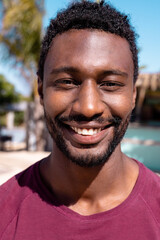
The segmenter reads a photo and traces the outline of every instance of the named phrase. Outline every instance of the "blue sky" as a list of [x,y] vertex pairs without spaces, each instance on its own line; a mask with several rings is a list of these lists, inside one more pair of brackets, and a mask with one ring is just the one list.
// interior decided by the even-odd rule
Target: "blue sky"
[[[145,65],[147,66],[145,70],[147,72],[159,72],[160,70],[160,13],[160,0],[122,0],[111,0],[107,2],[109,2],[119,10],[129,15],[131,19],[131,22],[134,27],[139,35],[138,42],[138,46],[140,47],[141,51],[139,55],[140,61],[140,65]],[[49,23],[49,19],[54,16],[57,10],[63,8],[69,4],[70,0],[64,0],[54,1],[54,5],[52,0],[46,0],[46,14],[44,23],[45,27]]]
[[[109,2],[119,10],[129,15],[131,19],[131,22],[134,27],[139,35],[138,41],[138,46],[140,47],[141,51],[139,55],[140,65],[146,65],[146,69],[143,71],[151,73],[156,72],[160,72],[160,0],[127,0],[111,0],[107,2]],[[57,11],[61,9],[66,7],[71,0],[45,0],[46,13],[44,20],[44,28],[49,24],[49,20],[56,15]],[[15,84],[17,90],[21,92],[26,95],[29,94],[29,89],[28,85],[24,81],[24,80],[17,76],[16,71],[9,69],[5,66],[0,65],[0,72],[6,75],[7,79],[11,82]]]

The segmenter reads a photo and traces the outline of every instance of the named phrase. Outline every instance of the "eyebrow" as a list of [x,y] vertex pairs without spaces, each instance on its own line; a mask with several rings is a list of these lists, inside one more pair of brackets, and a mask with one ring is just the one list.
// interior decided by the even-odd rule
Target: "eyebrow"
[[63,67],[52,69],[53,70],[49,73],[52,74],[56,74],[65,72],[66,73],[79,73],[80,72],[77,68],[68,66],[64,66],[66,67]]
[[[64,66],[66,67],[63,67],[52,69],[53,70],[49,73],[51,74],[66,73],[80,73],[80,70],[74,67],[68,66]],[[114,75],[128,77],[128,74],[127,73],[120,70],[114,70],[110,69],[112,70],[103,70],[100,74],[101,76],[106,75]]]
[[116,75],[121,76],[128,77],[128,74],[127,73],[120,70],[104,70],[102,73],[102,75]]

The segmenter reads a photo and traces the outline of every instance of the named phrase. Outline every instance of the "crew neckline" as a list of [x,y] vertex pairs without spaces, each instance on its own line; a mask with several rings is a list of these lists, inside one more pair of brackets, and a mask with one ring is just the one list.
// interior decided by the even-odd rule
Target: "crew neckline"
[[36,178],[38,188],[41,194],[39,195],[43,195],[44,199],[51,205],[52,205],[55,210],[64,215],[67,217],[84,221],[103,220],[107,217],[108,218],[116,216],[123,213],[122,212],[122,211],[130,207],[134,201],[136,201],[138,195],[142,192],[147,180],[146,178],[145,180],[145,166],[137,160],[133,159],[138,165],[139,167],[139,173],[135,184],[130,194],[129,195],[122,203],[115,207],[109,210],[98,213],[97,213],[90,215],[82,215],[76,212],[64,205],[58,203],[58,202],[55,198],[53,193],[50,192],[50,191],[43,181],[40,174],[39,167],[40,163],[42,160],[38,162],[34,165],[34,174]]

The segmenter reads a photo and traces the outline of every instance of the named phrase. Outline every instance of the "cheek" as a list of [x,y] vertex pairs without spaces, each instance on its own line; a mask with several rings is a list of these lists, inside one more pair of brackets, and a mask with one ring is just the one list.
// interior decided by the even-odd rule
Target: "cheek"
[[67,96],[69,95],[62,92],[61,93],[57,91],[50,90],[46,90],[44,96],[45,96],[44,101],[44,107],[47,112],[52,116],[55,117],[60,114],[68,110],[70,105],[71,105],[72,99]]
[[125,95],[121,94],[122,95],[114,96],[110,97],[108,100],[107,105],[110,107],[112,115],[118,116],[122,118],[122,119],[127,117],[132,111],[133,107],[132,94]]

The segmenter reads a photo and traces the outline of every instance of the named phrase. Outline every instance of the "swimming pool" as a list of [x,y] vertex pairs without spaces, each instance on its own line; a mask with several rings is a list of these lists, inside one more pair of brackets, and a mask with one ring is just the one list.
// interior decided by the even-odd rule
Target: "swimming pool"
[[125,135],[124,141],[122,143],[122,151],[127,155],[138,160],[143,163],[149,168],[154,171],[159,172],[160,172],[160,128],[158,127],[153,128],[149,127],[132,127],[130,125]]

